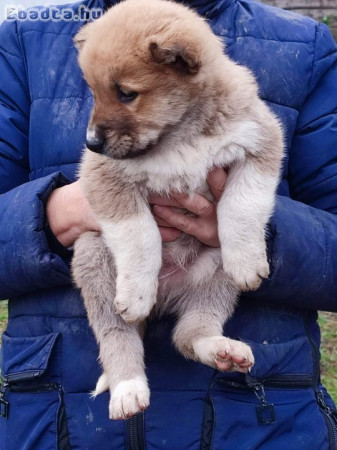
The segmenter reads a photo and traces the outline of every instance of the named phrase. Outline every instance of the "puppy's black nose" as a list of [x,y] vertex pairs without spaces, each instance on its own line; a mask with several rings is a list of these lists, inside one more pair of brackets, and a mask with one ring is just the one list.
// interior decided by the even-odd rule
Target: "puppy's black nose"
[[92,137],[86,139],[86,147],[90,150],[97,153],[102,153],[104,145],[104,139],[101,137],[96,136],[92,136]]
[[96,126],[90,126],[88,127],[86,137],[86,145],[88,149],[94,152],[98,153],[102,153],[104,146],[105,139],[104,139],[103,135],[99,131]]

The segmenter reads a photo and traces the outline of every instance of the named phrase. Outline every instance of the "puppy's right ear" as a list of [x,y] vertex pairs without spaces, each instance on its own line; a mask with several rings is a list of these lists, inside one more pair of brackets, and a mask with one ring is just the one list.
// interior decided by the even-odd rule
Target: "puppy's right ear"
[[161,45],[156,42],[151,42],[149,45],[149,49],[152,59],[159,64],[164,64],[170,66],[176,70],[185,73],[196,74],[199,70],[201,65],[198,53],[199,53],[197,46],[192,43],[186,42],[175,43],[173,44]]
[[80,30],[75,36],[73,40],[74,44],[78,51],[80,51],[82,48],[84,44],[87,39],[88,35],[88,31],[87,29],[89,24],[81,28]]

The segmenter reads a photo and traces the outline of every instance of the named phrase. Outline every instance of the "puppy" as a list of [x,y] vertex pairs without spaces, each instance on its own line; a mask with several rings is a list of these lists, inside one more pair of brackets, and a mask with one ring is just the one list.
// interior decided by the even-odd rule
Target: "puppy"
[[[110,389],[109,415],[111,419],[127,418],[148,407],[150,394],[145,373],[141,334],[142,324],[155,305],[158,313],[175,313],[178,319],[172,336],[176,348],[186,357],[220,370],[230,369],[246,373],[255,362],[250,346],[222,336],[223,326],[233,312],[239,291],[257,289],[270,272],[266,256],[265,227],[272,213],[281,164],[283,144],[280,123],[258,97],[257,85],[250,71],[230,60],[223,52],[223,45],[203,19],[183,5],[163,0],[126,0],[111,9],[100,19],[83,27],[74,39],[79,51],[79,64],[94,96],[94,105],[87,132],[87,143],[80,169],[82,187],[101,227],[102,233],[85,233],[76,241],[73,265],[74,280],[82,293],[90,322],[100,348],[100,359],[104,372],[98,381],[94,395]],[[174,242],[163,245],[148,203],[149,194],[169,195],[172,190],[193,196],[196,192],[212,198],[205,180],[208,173],[215,166],[227,167],[228,175],[225,191],[217,205],[218,227],[221,249],[210,248],[188,235],[183,235]]]

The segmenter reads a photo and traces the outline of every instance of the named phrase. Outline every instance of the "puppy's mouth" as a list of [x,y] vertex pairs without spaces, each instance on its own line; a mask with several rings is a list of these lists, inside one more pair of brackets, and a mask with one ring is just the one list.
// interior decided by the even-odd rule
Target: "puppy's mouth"
[[142,149],[134,150],[130,150],[128,151],[124,154],[109,154],[106,156],[110,156],[114,159],[118,160],[122,160],[133,159],[138,157],[143,156],[153,149],[153,148],[155,144],[151,143]]

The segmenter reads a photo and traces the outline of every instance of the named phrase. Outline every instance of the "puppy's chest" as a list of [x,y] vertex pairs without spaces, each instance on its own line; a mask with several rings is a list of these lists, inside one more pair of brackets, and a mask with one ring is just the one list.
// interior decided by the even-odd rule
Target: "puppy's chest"
[[148,194],[155,194],[166,195],[173,192],[178,192],[187,193],[191,195],[195,193],[205,195],[210,192],[208,186],[205,180],[207,172],[206,170],[203,176],[194,175],[190,175],[186,174],[181,176],[172,176],[172,175],[157,177],[159,176],[152,176],[150,175],[144,184],[144,186]]
[[[200,148],[179,145],[181,146],[160,151],[143,159],[135,160],[124,166],[125,174],[136,183],[142,186],[149,192],[165,195],[172,191],[188,193],[198,192],[204,194],[207,190],[207,186],[205,181],[208,173],[214,166],[218,164],[222,165],[224,161],[223,152],[214,151],[215,149],[206,144]],[[221,158],[219,158],[219,153],[221,153]]]

